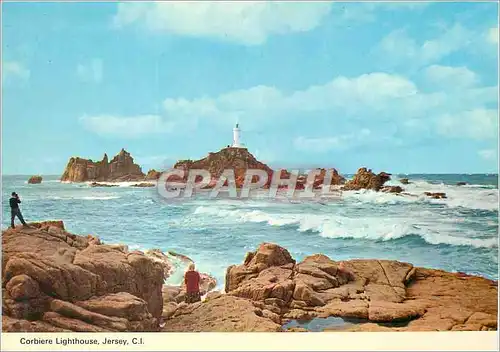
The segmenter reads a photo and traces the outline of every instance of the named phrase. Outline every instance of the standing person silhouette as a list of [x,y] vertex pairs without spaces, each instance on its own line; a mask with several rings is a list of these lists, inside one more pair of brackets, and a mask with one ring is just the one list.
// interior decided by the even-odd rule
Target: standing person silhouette
[[195,269],[195,264],[191,263],[188,268],[186,272],[184,277],[184,281],[186,286],[186,290],[185,303],[193,303],[201,301],[200,288],[200,284],[201,278],[199,273]]
[[19,196],[16,192],[12,192],[12,195],[9,201],[11,210],[11,227],[15,229],[15,225],[14,222],[16,215],[18,218],[25,227],[29,227],[28,226],[23,217],[21,211],[18,205],[22,202],[19,198]]

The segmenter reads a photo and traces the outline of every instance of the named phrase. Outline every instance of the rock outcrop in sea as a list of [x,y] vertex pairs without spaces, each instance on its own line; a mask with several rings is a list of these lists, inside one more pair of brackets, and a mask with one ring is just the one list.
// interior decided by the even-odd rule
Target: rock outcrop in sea
[[[207,157],[197,160],[180,160],[174,166],[174,168],[186,171],[186,175],[183,181],[187,181],[187,171],[194,169],[203,169],[210,173],[212,180],[206,188],[214,187],[217,181],[226,169],[230,169],[234,170],[236,187],[240,188],[244,185],[246,169],[256,169],[265,171],[268,176],[267,184],[263,188],[269,187],[275,170],[271,169],[268,165],[259,161],[245,148],[226,147],[217,152],[210,152]],[[333,175],[331,185],[339,185],[344,183],[345,179],[340,175],[337,170],[332,169]],[[326,169],[321,169],[321,173],[316,178],[314,182],[314,188],[318,188],[322,184],[327,171]],[[306,179],[305,175],[299,175],[296,189],[302,189],[305,187]],[[279,170],[281,178],[285,179],[290,177],[290,174],[286,169]]]
[[159,179],[161,175],[161,172],[154,169],[150,169],[152,170],[149,170],[145,178],[145,180],[150,181],[155,181]]
[[89,159],[85,159],[78,157],[71,157],[61,177],[61,181],[78,182],[96,181],[107,182],[136,181],[141,181],[146,178],[142,171],[140,166],[134,163],[133,157],[123,149],[109,162],[108,157],[105,153],[102,160],[95,162]]
[[151,183],[140,183],[136,184],[132,184],[131,187],[146,188],[151,187],[155,187],[155,184]]
[[269,166],[259,161],[245,148],[235,148],[230,147],[221,149],[219,152],[210,152],[207,157],[197,160],[179,160],[174,166],[174,168],[184,170],[186,175],[184,179],[187,179],[187,172],[192,169],[202,169],[209,172],[213,180],[208,187],[213,187],[225,170],[230,169],[234,170],[236,184],[237,188],[242,186],[245,178],[245,173],[247,169],[257,169],[265,171],[268,175],[272,175],[273,171]]
[[38,184],[42,183],[43,178],[41,177],[43,176],[37,175],[33,175],[35,176],[31,176],[28,180],[28,184]]
[[407,185],[411,183],[410,182],[408,178],[402,178],[399,180],[401,184]]
[[[193,304],[182,303],[184,287],[164,285],[164,280],[172,271],[168,257],[159,250],[144,252],[128,250],[126,245],[105,245],[95,236],[77,236],[66,231],[61,220],[31,224],[34,228],[19,227],[2,231],[3,308],[2,313],[3,331],[34,332],[76,331],[89,332],[126,331],[171,331],[186,332],[209,331],[303,331],[299,328],[288,329],[283,326],[292,320],[306,320],[329,317],[356,318],[356,323],[336,328],[351,331],[392,331],[497,330],[497,282],[485,278],[418,267],[399,261],[368,259],[357,259],[339,262],[321,254],[313,254],[298,263],[284,247],[270,243],[262,243],[255,252],[248,252],[242,265],[233,265],[227,268],[224,292],[212,292],[217,283],[208,275],[202,274],[202,290],[206,295],[203,301]],[[188,257],[172,253],[183,261],[192,262]]]
[[424,192],[425,195],[431,198],[436,199],[445,199],[447,198],[446,193],[440,192]]
[[389,193],[396,193],[398,194],[404,191],[404,190],[402,187],[398,186],[384,186],[380,189],[382,192]]
[[376,191],[380,191],[385,183],[391,179],[390,177],[391,175],[385,172],[381,172],[378,174],[373,173],[371,169],[363,167],[357,170],[357,172],[352,179],[345,184],[342,189],[347,191],[350,190],[354,190],[367,189]]
[[91,184],[90,182],[90,187],[117,187],[120,185],[114,184],[100,183],[96,182],[92,182]]
[[[275,172],[280,172],[280,179],[290,178],[291,173],[285,169],[274,170],[264,163],[258,160],[245,148],[226,147],[217,152],[211,152],[204,158],[197,160],[179,160],[173,167],[186,171],[183,180],[171,175],[168,181],[187,182],[188,170],[207,170],[211,176],[211,180],[205,188],[213,188],[225,170],[232,169],[234,172],[236,187],[241,188],[244,184],[246,171],[250,169],[262,170],[267,173],[268,179],[263,188],[269,188]],[[74,157],[70,158],[60,181],[79,182],[93,181],[92,187],[105,187],[110,186],[99,182],[146,181],[156,181],[161,177],[161,172],[151,168],[145,176],[140,166],[136,164],[129,153],[123,149],[109,163],[106,153],[101,161],[95,162],[89,159]],[[384,187],[384,183],[390,180],[390,174],[383,172],[376,174],[364,167],[359,169],[352,179],[347,181],[335,168],[319,169],[320,173],[315,178],[312,184],[312,189],[319,189],[323,186],[325,178],[330,170],[332,174],[330,186],[338,186],[343,185],[342,190],[359,190],[364,189],[394,193],[400,193],[405,190],[397,186],[388,186]],[[299,174],[297,178],[296,189],[301,190],[307,188],[307,174]],[[135,185],[139,187],[150,187],[155,184],[143,183]],[[257,181],[254,175],[253,183]],[[288,186],[280,186],[281,189]]]
[[158,331],[158,321],[163,310],[162,287],[165,277],[164,264],[156,262],[141,252],[135,251],[129,252],[126,246],[102,244],[98,238],[91,236],[79,236],[67,232],[61,220],[31,224],[34,228],[17,227],[2,232],[2,322],[3,331],[43,332],[64,331],[98,332],[117,331]]

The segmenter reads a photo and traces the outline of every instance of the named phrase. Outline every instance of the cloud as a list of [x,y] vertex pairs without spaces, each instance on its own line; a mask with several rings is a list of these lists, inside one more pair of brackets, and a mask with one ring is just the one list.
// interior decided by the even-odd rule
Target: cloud
[[112,21],[118,27],[123,27],[131,25],[139,25],[153,32],[166,33],[194,37],[214,38],[249,45],[258,45],[264,43],[269,36],[309,31],[319,26],[324,18],[330,11],[332,4],[327,2],[321,3],[293,3],[271,2],[237,2],[232,3],[218,2],[200,2],[192,3],[170,2],[158,2],[154,3],[118,3],[118,10]]
[[497,157],[497,150],[495,149],[485,149],[487,150],[482,150],[478,151],[478,155],[483,159],[488,160],[495,160]]
[[[440,138],[490,139],[496,136],[498,95],[498,86],[480,86],[476,74],[465,67],[438,66],[434,65],[424,70],[427,83],[435,86],[433,91],[427,92],[409,79],[400,75],[377,72],[351,77],[339,76],[323,84],[315,85],[287,93],[275,87],[261,85],[229,92],[213,97],[203,97],[192,99],[170,97],[164,101],[165,114],[175,121],[189,121],[193,119],[206,122],[212,126],[218,124],[228,127],[238,120],[246,131],[270,129],[274,131],[287,130],[301,126],[301,136],[295,137],[293,144],[298,149],[324,151],[357,147],[368,141],[390,145],[400,145],[401,138],[417,140],[421,136]],[[303,131],[333,131],[323,137]],[[358,132],[360,125],[362,130],[371,132],[365,135]]]
[[[163,111],[157,115],[148,115],[132,117],[102,116],[83,117],[82,122],[89,130],[105,135],[116,135],[136,137],[169,132],[176,128],[189,129],[196,128],[227,128],[237,121],[241,123],[246,135],[256,139],[264,129],[281,139],[284,131],[296,130],[299,125],[300,136],[286,136],[297,149],[326,151],[345,148],[355,148],[367,143],[400,146],[402,140],[411,140],[416,143],[421,137],[430,138],[492,139],[497,136],[498,86],[480,86],[475,73],[467,68],[432,65],[423,71],[427,83],[435,86],[435,90],[427,91],[405,76],[380,72],[373,72],[353,77],[337,76],[326,82],[293,91],[284,91],[277,87],[261,85],[227,92],[214,97],[206,96],[189,99],[182,97],[168,97],[163,102]],[[327,135],[317,135],[317,131],[327,132]]]
[[[226,93],[214,98],[205,97],[191,100],[183,98],[169,98],[164,101],[164,106],[170,116],[182,119],[194,117],[216,121],[231,122],[237,118],[244,123],[275,123],[271,118],[300,113],[323,113],[336,110],[339,115],[333,115],[331,119],[346,117],[363,118],[367,115],[375,115],[374,119],[400,119],[400,115],[408,119],[428,114],[433,111],[443,113],[451,110],[459,112],[465,109],[497,101],[497,87],[472,87],[464,86],[458,91],[451,92],[441,91],[433,93],[424,93],[410,80],[402,76],[378,72],[352,77],[339,76],[324,84],[312,86],[286,94],[275,87],[258,86]],[[456,69],[448,68],[453,74]],[[456,68],[458,72],[462,72],[461,68]]]
[[15,61],[2,61],[2,80],[5,81],[12,79],[28,80],[30,77],[30,70],[25,67],[22,63]]
[[493,27],[495,28],[490,28],[487,35],[488,39],[490,42],[498,45],[499,41],[499,28],[497,27]]
[[428,66],[424,71],[425,79],[436,88],[464,88],[473,86],[477,84],[479,80],[477,74],[465,67],[455,67],[436,65]]
[[414,39],[410,37],[405,29],[400,29],[393,31],[383,38],[379,44],[374,49],[374,54],[387,64],[396,66],[400,65],[421,67],[430,64],[438,62],[442,59],[453,53],[468,47],[473,43],[476,34],[458,23],[446,28],[432,39],[418,42]]
[[127,117],[109,115],[89,116],[85,115],[80,118],[80,123],[88,130],[97,134],[105,136],[130,137],[141,137],[146,135],[171,132],[174,126],[173,122],[165,121],[161,116],[155,115],[146,115]]
[[85,82],[89,82],[100,83],[103,77],[103,63],[101,59],[92,59],[89,63],[83,64],[81,63],[77,65],[76,70],[77,75],[81,80]]
[[332,150],[344,150],[364,144],[371,135],[371,131],[368,129],[362,129],[357,133],[353,133],[327,137],[314,138],[301,136],[295,138],[294,143],[295,148],[299,150],[317,152],[326,152]]
[[286,97],[277,88],[260,85],[247,89],[237,90],[223,94],[215,98],[210,98],[206,97],[189,100],[184,98],[168,98],[164,100],[163,105],[166,115],[187,121],[191,121],[194,125],[200,120],[208,120],[225,124],[245,121],[247,129],[252,127],[253,121],[258,123],[270,116],[281,113],[286,102]]
[[182,98],[173,99],[169,98],[163,102],[168,116],[174,116],[184,119],[189,119],[194,117],[227,123],[236,121],[245,122],[246,126],[274,123],[274,119],[292,112],[323,112],[331,110],[342,110],[345,115],[360,115],[361,110],[368,109],[375,111],[383,110],[386,105],[397,99],[401,99],[417,94],[417,88],[412,82],[401,76],[382,73],[371,73],[352,78],[340,76],[325,84],[310,87],[287,94],[274,87],[264,86],[258,86],[226,93],[214,98],[202,98],[190,100]]
[[358,125],[350,125],[349,130],[354,132],[342,133],[335,133],[331,136],[319,137],[309,137],[299,136],[294,139],[293,143],[295,150],[319,153],[323,153],[331,151],[345,151],[360,148],[372,148],[376,146],[387,145],[394,147],[398,147],[403,145],[403,140],[397,136],[397,129],[389,128],[385,125],[382,129],[373,124],[373,130],[366,128],[359,129]]
[[430,3],[420,2],[396,2],[390,3],[380,2],[358,3],[352,3],[347,4],[343,3],[341,7],[340,4],[335,4],[334,9],[334,13],[343,20],[354,22],[372,22],[376,21],[378,12],[389,11],[393,12],[396,11],[403,10],[421,11],[430,5]]
[[450,138],[466,138],[480,140],[498,138],[498,110],[494,109],[473,109],[475,110],[466,111],[455,115],[445,114],[438,118],[436,122],[439,133]]

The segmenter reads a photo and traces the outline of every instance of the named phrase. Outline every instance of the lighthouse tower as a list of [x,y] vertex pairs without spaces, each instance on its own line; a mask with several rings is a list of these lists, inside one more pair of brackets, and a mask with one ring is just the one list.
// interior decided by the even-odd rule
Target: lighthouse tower
[[240,148],[242,147],[240,143],[240,132],[239,125],[238,122],[233,130],[233,143],[232,147],[236,148]]

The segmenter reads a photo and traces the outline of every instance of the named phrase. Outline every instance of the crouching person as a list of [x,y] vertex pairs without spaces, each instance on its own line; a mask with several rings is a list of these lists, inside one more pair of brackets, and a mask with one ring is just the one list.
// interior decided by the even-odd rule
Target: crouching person
[[185,274],[184,279],[186,290],[185,302],[189,304],[201,301],[200,286],[201,277],[199,273],[195,269],[194,263],[191,263],[188,268]]

